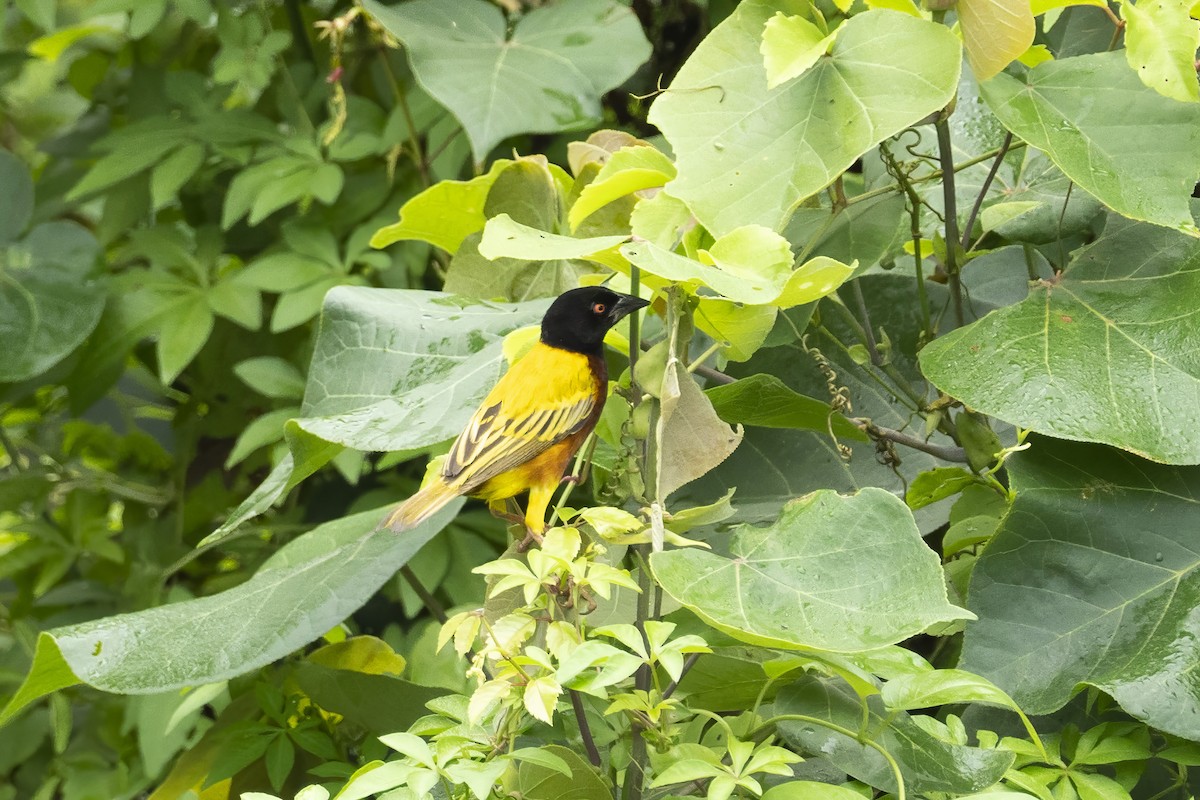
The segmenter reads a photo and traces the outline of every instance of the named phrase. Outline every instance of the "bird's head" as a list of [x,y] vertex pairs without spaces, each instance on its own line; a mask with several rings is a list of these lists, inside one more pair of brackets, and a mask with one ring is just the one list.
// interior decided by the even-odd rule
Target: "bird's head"
[[601,285],[568,290],[556,299],[543,317],[541,329],[541,342],[554,347],[589,354],[601,352],[605,333],[620,320],[629,314],[648,305],[648,301],[634,296],[617,293]]

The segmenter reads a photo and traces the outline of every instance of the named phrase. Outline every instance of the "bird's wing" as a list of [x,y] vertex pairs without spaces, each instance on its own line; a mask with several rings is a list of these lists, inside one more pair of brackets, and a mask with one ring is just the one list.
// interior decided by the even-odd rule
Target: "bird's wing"
[[462,492],[467,493],[499,474],[529,461],[558,442],[579,431],[586,425],[597,405],[597,380],[590,372],[571,375],[555,369],[544,371],[523,360],[496,385],[452,446],[442,471],[443,476],[459,485]]

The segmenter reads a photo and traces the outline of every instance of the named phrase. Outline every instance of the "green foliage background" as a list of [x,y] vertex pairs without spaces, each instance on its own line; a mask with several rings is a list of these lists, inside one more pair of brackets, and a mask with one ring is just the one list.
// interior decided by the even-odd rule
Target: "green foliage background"
[[[1195,797],[1200,763],[1200,571],[1200,235],[1192,193],[1200,170],[1199,27],[1181,0],[990,0],[498,1],[14,0],[0,22],[0,761],[0,800],[15,798],[574,798],[708,797],[1107,800]],[[527,554],[512,549],[504,524],[462,500],[403,538],[373,529],[387,506],[408,496],[490,386],[529,341],[550,296],[600,279],[655,301],[645,318],[611,337],[614,392],[597,431],[588,479],[555,506],[563,526]]]

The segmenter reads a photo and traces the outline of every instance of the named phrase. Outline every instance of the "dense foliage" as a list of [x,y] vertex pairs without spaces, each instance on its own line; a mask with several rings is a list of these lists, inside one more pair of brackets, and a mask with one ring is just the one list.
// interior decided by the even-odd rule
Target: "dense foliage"
[[[1200,229],[1190,195],[1200,170],[1199,30],[1184,0],[743,0],[739,3],[473,0],[214,2],[210,0],[15,0],[0,29],[0,742],[0,798],[236,798],[654,798],[1103,800],[1193,798],[1200,783],[1200,544]],[[405,536],[374,530],[386,507],[410,495],[500,373],[532,343],[549,296],[600,280],[653,301],[648,313],[609,335],[613,395],[552,512],[556,525],[527,553],[478,503],[460,500]]]

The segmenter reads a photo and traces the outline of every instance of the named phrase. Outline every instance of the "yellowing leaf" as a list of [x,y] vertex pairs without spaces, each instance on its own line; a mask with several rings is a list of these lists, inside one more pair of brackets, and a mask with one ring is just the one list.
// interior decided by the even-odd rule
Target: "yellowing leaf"
[[584,188],[567,215],[572,232],[590,215],[609,203],[634,192],[661,186],[676,176],[675,166],[667,156],[652,146],[638,145],[623,148],[612,155],[600,170],[595,179]]
[[369,242],[372,247],[382,248],[398,241],[411,240],[425,241],[453,254],[467,236],[482,229],[485,223],[484,208],[489,191],[499,175],[514,161],[501,159],[493,163],[488,173],[466,181],[443,181],[435,184],[404,203],[399,212],[399,221],[378,230]]
[[1023,54],[1032,45],[1035,31],[1034,17],[1028,0],[961,0],[956,7],[959,18],[968,62],[980,82],[990,79]]
[[775,305],[785,308],[812,302],[829,294],[849,278],[858,264],[857,260],[848,265],[828,257],[820,256],[810,260],[791,273],[780,296],[775,301]]
[[836,36],[836,32],[826,35],[810,21],[799,15],[787,15],[779,12],[766,22],[760,47],[768,80],[768,88],[772,89],[804,73],[826,53]]
[[1200,86],[1197,82],[1195,63],[1196,52],[1200,45],[1200,26],[1189,17],[1190,0],[1140,0],[1137,4],[1127,1],[1122,3],[1122,15],[1126,22],[1126,59],[1144,84],[1166,97],[1185,102],[1200,102]]
[[1041,63],[1051,61],[1055,58],[1046,46],[1041,44],[1034,44],[1017,59],[1024,65],[1028,67],[1034,67]]
[[533,717],[547,724],[551,724],[558,696],[562,693],[562,688],[552,677],[544,676],[529,682],[524,691],[523,702],[526,709]]
[[882,9],[895,11],[913,16],[919,18],[928,18],[928,14],[921,9],[913,0],[866,0],[866,5],[872,9]]

